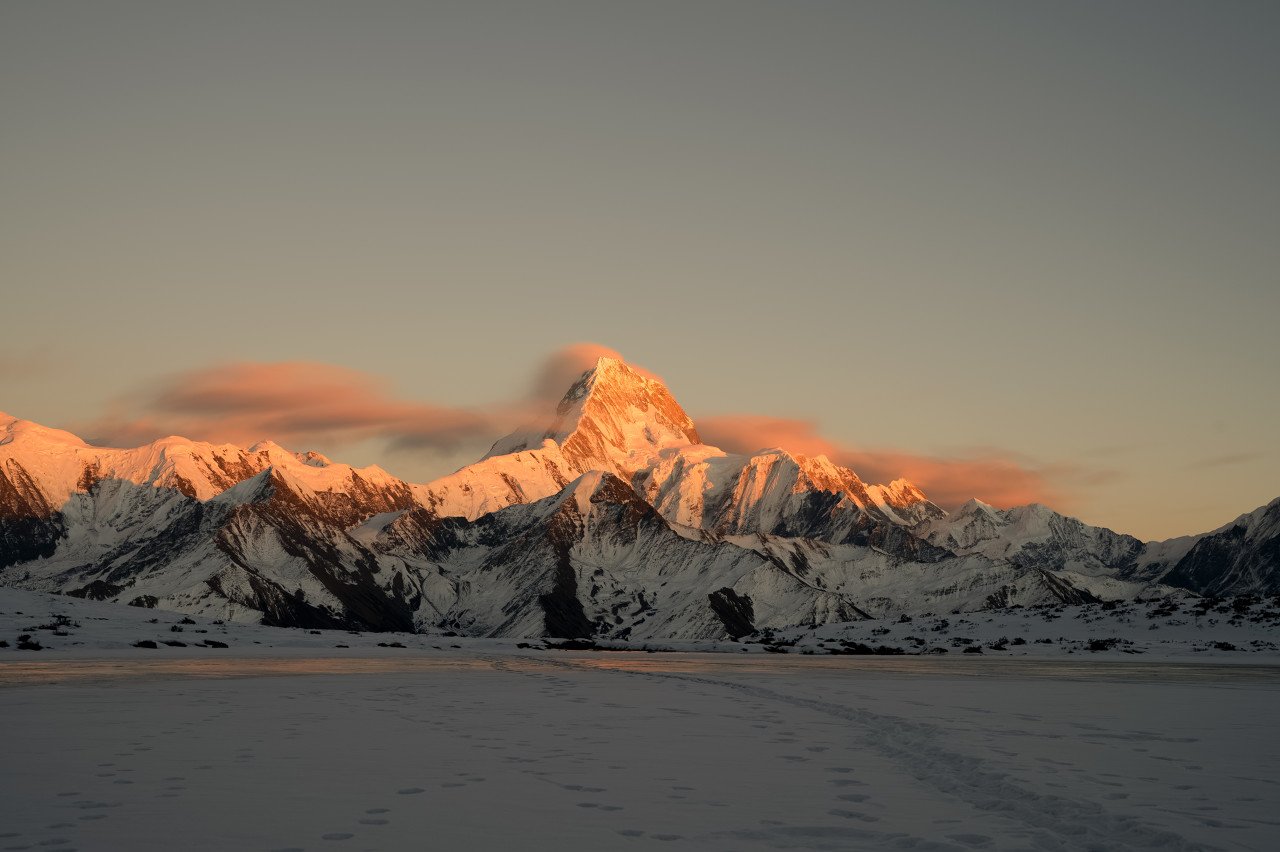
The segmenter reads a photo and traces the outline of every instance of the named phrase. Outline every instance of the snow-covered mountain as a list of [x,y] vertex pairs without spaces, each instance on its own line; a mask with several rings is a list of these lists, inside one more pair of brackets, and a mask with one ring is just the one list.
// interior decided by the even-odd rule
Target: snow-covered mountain
[[0,414],[0,584],[277,625],[447,631],[479,635],[587,635],[617,638],[705,638],[882,615],[1126,598],[1181,587],[1197,593],[1274,592],[1280,589],[1280,500],[1210,534],[1147,544],[1034,505],[999,510],[974,500],[948,515],[905,479],[877,486],[821,456],[809,458],[772,447],[738,456],[701,443],[694,424],[663,383],[614,358],[602,358],[573,384],[547,421],[501,438],[484,458],[432,483],[409,484],[376,467],[357,469],[265,442],[246,449],[169,437],[135,449],[93,447],[72,434]]
[[241,608],[245,618],[265,617],[270,623],[322,622],[335,627],[352,619],[370,626],[409,628],[411,622],[369,581],[377,563],[345,530],[373,514],[414,506],[410,487],[378,468],[357,469],[330,462],[317,454],[292,454],[269,442],[246,449],[169,437],[132,450],[92,447],[70,434],[6,416],[0,420],[0,579],[9,584],[94,598],[153,605],[161,599],[180,609]]
[[371,544],[387,564],[394,564],[392,582],[415,586],[426,608],[439,615],[437,626],[479,635],[525,635],[716,638],[725,634],[748,633],[758,627],[854,620],[862,615],[852,600],[818,586],[753,551],[669,523],[615,474],[595,470],[579,477],[556,494],[530,504],[514,505],[474,520],[437,518],[423,509],[405,513],[379,530]]
[[1170,570],[1161,577],[1165,583],[1193,590],[1206,595],[1246,594],[1280,594],[1280,497],[1270,503],[1238,518],[1229,524],[1197,538]]
[[438,514],[473,519],[509,505],[534,501],[555,494],[572,480],[591,470],[607,471],[626,480],[657,462],[664,455],[700,444],[692,421],[661,382],[647,377],[615,358],[603,357],[571,386],[556,408],[553,422],[543,427],[530,426],[498,440],[483,459],[452,474],[414,489],[419,502]]
[[[590,471],[606,471],[628,482],[666,518],[676,523],[722,533],[758,532],[839,540],[894,540],[894,528],[944,514],[904,479],[886,486],[866,486],[853,471],[835,465],[824,457],[808,458],[772,448],[750,456],[730,455],[700,442],[692,420],[660,381],[647,377],[619,360],[605,357],[583,375],[564,396],[550,425],[522,429],[497,441],[483,459],[433,483],[414,487],[418,501],[438,514],[473,519],[509,505],[534,501],[558,492],[572,480]],[[906,549],[911,552],[920,545],[913,541]]]
[[1144,548],[1143,543],[1133,537],[1115,533],[1108,529],[1089,526],[1074,518],[1064,516],[1038,503],[1001,510],[972,498],[953,513],[930,519],[918,526],[915,532],[936,546],[960,554],[980,554],[994,560],[1059,571],[1068,570],[1087,575],[1103,575],[1121,571],[1133,565]]

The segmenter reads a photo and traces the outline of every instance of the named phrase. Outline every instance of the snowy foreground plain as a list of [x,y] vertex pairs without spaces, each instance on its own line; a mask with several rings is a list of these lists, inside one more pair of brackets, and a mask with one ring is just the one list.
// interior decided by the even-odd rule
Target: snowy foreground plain
[[[1280,696],[1280,662],[1274,653],[1203,650],[1203,635],[1158,654],[1072,652],[1034,642],[1042,629],[1026,629],[1027,646],[933,656],[820,656],[797,652],[820,637],[803,638],[787,652],[653,653],[549,650],[505,640],[308,632],[180,620],[182,616],[3,589],[0,598],[0,756],[0,850],[289,849],[413,850],[812,849],[1280,849],[1280,739],[1274,727]],[[1046,630],[1055,637],[1097,615],[1064,612]],[[17,650],[16,636],[29,635],[43,650]],[[1007,630],[1010,624],[983,622],[982,632]],[[1255,623],[1256,642],[1274,639]]]

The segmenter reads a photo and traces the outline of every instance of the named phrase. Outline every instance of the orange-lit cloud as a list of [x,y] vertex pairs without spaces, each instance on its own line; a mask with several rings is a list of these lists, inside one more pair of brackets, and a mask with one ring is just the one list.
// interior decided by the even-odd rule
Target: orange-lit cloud
[[396,399],[381,379],[354,370],[315,362],[254,363],[242,362],[214,366],[171,376],[154,391],[118,401],[113,413],[82,428],[92,440],[126,446],[173,434],[195,439],[243,444],[269,439],[288,446],[336,445],[374,438],[386,439],[396,446],[453,447],[475,433],[493,429],[493,417],[481,412]]
[[932,501],[950,509],[974,497],[1000,508],[1038,501],[1061,507],[1067,498],[1058,480],[1078,478],[1076,471],[1065,466],[1034,467],[1010,456],[990,451],[959,458],[948,458],[895,451],[870,451],[841,446],[821,436],[813,423],[805,420],[747,415],[730,415],[697,419],[697,426],[704,441],[731,452],[750,453],[761,449],[777,447],[806,456],[825,455],[834,462],[853,469],[864,481],[884,483],[902,477],[919,486]]
[[566,347],[547,357],[527,398],[480,408],[466,408],[402,399],[379,377],[352,369],[316,362],[240,362],[217,365],[169,376],[154,389],[117,399],[106,416],[71,428],[94,443],[131,447],[170,435],[244,445],[267,439],[295,449],[341,446],[367,440],[383,441],[393,450],[450,450],[468,446],[483,447],[524,419],[549,417],[553,406],[568,387],[601,356],[621,357],[606,347],[585,343]]

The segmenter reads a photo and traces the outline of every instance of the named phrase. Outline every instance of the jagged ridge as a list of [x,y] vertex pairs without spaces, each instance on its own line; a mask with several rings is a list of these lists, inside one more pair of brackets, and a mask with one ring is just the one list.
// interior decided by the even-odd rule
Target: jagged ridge
[[169,438],[128,450],[92,447],[72,434],[0,415],[0,583],[280,625],[377,629],[454,630],[486,635],[590,635],[623,638],[713,638],[766,627],[811,625],[889,613],[972,609],[1164,594],[1170,584],[1205,593],[1276,591],[1280,574],[1280,500],[1206,536],[1149,544],[1068,518],[1038,505],[1001,510],[973,501],[949,516],[908,481],[868,486],[849,468],[773,448],[738,456],[701,444],[694,424],[660,381],[607,357],[574,382],[547,423],[500,439],[481,461],[426,485],[407,484],[376,467],[356,469],[264,442],[248,449]]

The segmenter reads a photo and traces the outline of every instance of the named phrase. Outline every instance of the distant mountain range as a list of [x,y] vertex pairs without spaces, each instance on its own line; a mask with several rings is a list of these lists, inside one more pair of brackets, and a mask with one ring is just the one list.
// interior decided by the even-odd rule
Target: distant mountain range
[[1199,595],[1280,594],[1280,498],[1209,534],[1149,543],[1080,522],[1038,504],[1001,510],[974,500],[948,514],[908,481],[872,485],[822,456],[810,458],[773,448],[738,456],[701,443],[695,425],[664,385],[613,358],[602,358],[567,390],[552,421],[502,438],[476,463],[426,485],[403,482],[377,467],[358,469],[265,442],[246,449],[169,437],[136,449],[95,448],[71,434],[0,414],[0,584],[228,619],[297,627],[454,632],[472,635],[706,639],[872,617],[1159,596],[1182,590]]

